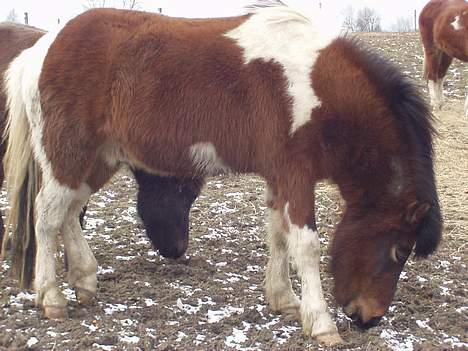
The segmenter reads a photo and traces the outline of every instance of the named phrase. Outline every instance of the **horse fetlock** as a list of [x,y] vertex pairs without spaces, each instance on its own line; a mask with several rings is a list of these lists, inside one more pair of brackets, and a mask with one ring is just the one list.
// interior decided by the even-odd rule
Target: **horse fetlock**
[[335,332],[333,333],[329,333],[318,335],[315,337],[317,341],[318,342],[323,345],[328,346],[328,347],[344,343],[343,339],[341,337],[338,333],[339,332]]
[[76,287],[75,288],[75,292],[76,298],[79,304],[87,306],[93,304],[95,300],[96,294],[96,292]]
[[328,335],[339,335],[336,326],[328,312],[324,311],[315,311],[307,310],[301,307],[301,321],[303,332],[306,335],[318,338],[319,336]]
[[289,291],[285,289],[281,291],[272,291],[267,289],[266,296],[267,301],[271,309],[276,312],[291,317],[296,320],[300,320],[300,301],[297,297],[292,290]]
[[88,305],[92,304],[96,295],[97,287],[97,281],[96,274],[95,273],[88,275],[77,280],[73,284],[75,290],[75,294],[78,302],[83,305]]
[[58,288],[54,286],[53,287],[49,286],[41,289],[37,292],[36,303],[37,306],[42,306],[44,311],[44,317],[51,319],[62,319],[67,318],[67,300]]
[[68,314],[66,306],[65,307],[59,306],[44,306],[44,317],[48,319],[64,319],[68,318]]

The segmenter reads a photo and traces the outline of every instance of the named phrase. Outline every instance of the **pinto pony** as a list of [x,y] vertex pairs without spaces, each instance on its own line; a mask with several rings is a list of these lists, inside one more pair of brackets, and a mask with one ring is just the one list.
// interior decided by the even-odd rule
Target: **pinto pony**
[[[423,9],[420,14],[419,19],[420,34],[424,52],[424,78],[428,81],[431,103],[435,109],[441,109],[443,101],[443,84],[444,78],[454,57],[468,63],[468,2],[465,0],[431,0]],[[468,91],[465,102],[465,116],[468,117]]]
[[[216,19],[177,19],[149,13],[110,9],[91,10],[73,19],[57,34],[48,34],[14,60],[6,75],[9,110],[7,168],[9,178],[27,175],[35,159],[44,180],[35,200],[37,247],[35,275],[36,303],[42,307],[47,318],[64,318],[67,314],[67,302],[57,284],[54,253],[57,233],[61,231],[69,256],[71,282],[80,303],[87,304],[96,294],[96,262],[83,236],[77,219],[80,208],[103,182],[95,176],[96,170],[113,171],[119,163],[125,162],[151,173],[182,178],[203,177],[223,171],[258,173],[267,181],[269,259],[265,278],[266,299],[273,310],[298,316],[305,334],[327,344],[339,343],[341,339],[329,313],[322,291],[319,271],[320,251],[314,212],[314,186],[321,179],[329,179],[337,184],[347,205],[343,218],[336,231],[332,249],[332,272],[335,278],[334,294],[338,303],[363,326],[372,326],[385,313],[392,300],[400,273],[413,248],[417,257],[426,257],[436,249],[441,235],[441,220],[432,162],[432,121],[430,112],[415,85],[389,63],[350,39],[325,37],[312,20],[277,1],[263,6],[252,6],[244,16]],[[293,291],[289,275],[290,257],[298,270],[302,285],[300,301]],[[20,153],[28,154],[17,162]]]
[[[194,200],[198,195],[203,184],[203,179],[199,178],[191,179],[180,179],[172,177],[162,177],[149,174],[134,167],[132,171],[138,184],[137,205],[138,213],[142,220],[147,234],[153,245],[165,257],[176,258],[182,255],[187,249],[189,228],[189,210]],[[21,214],[18,219],[27,216],[28,220],[18,222],[17,229],[12,236],[12,253],[14,275],[18,277],[22,286],[29,286],[32,280],[34,265],[24,263],[29,258],[35,256],[34,222],[33,206],[26,207],[28,204],[32,205],[34,201],[28,201],[23,197],[28,194],[24,190],[13,205]],[[24,50],[34,45],[46,32],[33,27],[10,23],[0,23],[0,77],[4,74],[10,62]],[[3,134],[6,117],[5,107],[6,99],[2,88],[0,94],[0,133]],[[24,184],[19,185],[21,189],[26,190],[28,182],[31,186],[37,186],[26,177]],[[5,152],[4,142],[0,147],[0,161],[2,165]],[[0,214],[0,244],[3,240],[3,221]],[[107,181],[113,174],[113,172],[102,174],[103,181]],[[0,170],[0,186],[4,179],[3,166]]]

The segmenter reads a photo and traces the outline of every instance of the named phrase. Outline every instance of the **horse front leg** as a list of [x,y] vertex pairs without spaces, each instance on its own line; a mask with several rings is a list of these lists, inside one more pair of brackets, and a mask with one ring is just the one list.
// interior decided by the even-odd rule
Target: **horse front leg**
[[[274,231],[270,229],[269,234],[273,234],[270,244],[271,257],[267,267],[266,288],[266,293],[268,301],[273,308],[285,312],[290,313],[293,306],[294,313],[300,317],[304,334],[316,338],[318,342],[328,345],[333,345],[343,342],[327,310],[327,306],[322,290],[319,267],[320,263],[320,248],[317,230],[315,226],[313,184],[309,193],[303,190],[292,192],[288,192],[286,196],[273,197],[269,207],[275,210],[273,219],[277,222],[275,229],[282,229]],[[293,293],[289,279],[289,258],[291,258],[301,280],[301,301],[297,307],[297,299]]]
[[301,296],[302,298],[300,311],[301,317],[302,329],[305,335],[309,335],[316,338],[318,342],[328,345],[334,345],[343,342],[339,334],[335,324],[327,310],[327,304],[324,297],[320,277],[320,244],[317,231],[315,225],[313,200],[309,206],[308,211],[304,211],[306,203],[299,201],[297,202],[287,202],[284,208],[284,216],[288,226],[289,232],[287,238],[288,246],[288,250],[298,274],[301,279]]
[[270,255],[266,269],[265,288],[266,299],[272,310],[292,317],[297,320],[300,320],[300,301],[295,294],[293,290],[289,274],[289,260],[286,236],[287,229],[282,212],[274,207],[272,191],[268,188],[267,193],[268,216],[267,225],[267,239]]

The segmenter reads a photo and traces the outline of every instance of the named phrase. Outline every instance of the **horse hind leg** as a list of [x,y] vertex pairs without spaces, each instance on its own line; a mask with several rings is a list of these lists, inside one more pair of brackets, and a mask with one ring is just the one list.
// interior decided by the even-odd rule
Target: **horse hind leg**
[[82,192],[88,191],[82,187],[76,190],[60,184],[53,178],[47,179],[43,178],[43,186],[36,199],[36,212],[37,216],[36,225],[36,233],[37,247],[35,273],[35,289],[37,294],[36,303],[43,308],[45,317],[54,319],[67,317],[67,312],[66,307],[67,301],[59,289],[56,278],[56,266],[57,234],[64,225],[66,218],[75,199],[79,199]]
[[449,56],[440,50],[436,49],[436,51],[430,59],[427,54],[425,60],[426,78],[428,81],[428,86],[430,97],[431,104],[434,110],[441,110],[443,105],[443,86],[444,78],[453,59]]
[[83,235],[80,220],[80,213],[84,205],[87,201],[91,192],[89,186],[83,185],[78,193],[79,198],[75,199],[68,212],[63,225],[62,233],[67,261],[67,278],[69,283],[75,290],[76,297],[79,303],[83,305],[90,305],[96,296],[97,286],[97,262],[90,248]]

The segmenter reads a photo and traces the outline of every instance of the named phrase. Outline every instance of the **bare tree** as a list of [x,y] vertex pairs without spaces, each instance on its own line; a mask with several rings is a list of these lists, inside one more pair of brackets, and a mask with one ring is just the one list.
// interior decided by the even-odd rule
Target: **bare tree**
[[358,11],[356,21],[356,30],[362,32],[380,32],[381,30],[380,21],[380,17],[375,10],[367,7],[364,7]]
[[137,0],[122,0],[122,8],[131,9],[129,10],[136,9],[140,8],[140,2]]
[[141,2],[138,0],[119,0],[114,1],[100,0],[87,0],[85,4],[83,6],[87,9],[105,7],[112,7],[135,10],[141,7]]
[[88,9],[95,8],[106,7],[106,0],[87,0],[86,2],[83,6]]
[[343,28],[344,29],[348,31],[353,32],[356,30],[356,26],[354,14],[354,8],[350,5],[348,6],[347,6],[343,12],[344,18],[342,26]]
[[12,9],[8,14],[6,18],[6,21],[10,22],[14,22],[18,23],[19,22],[17,13],[16,13],[15,9]]
[[413,31],[412,21],[412,17],[399,17],[396,21],[391,27],[391,30],[395,32],[409,32]]

